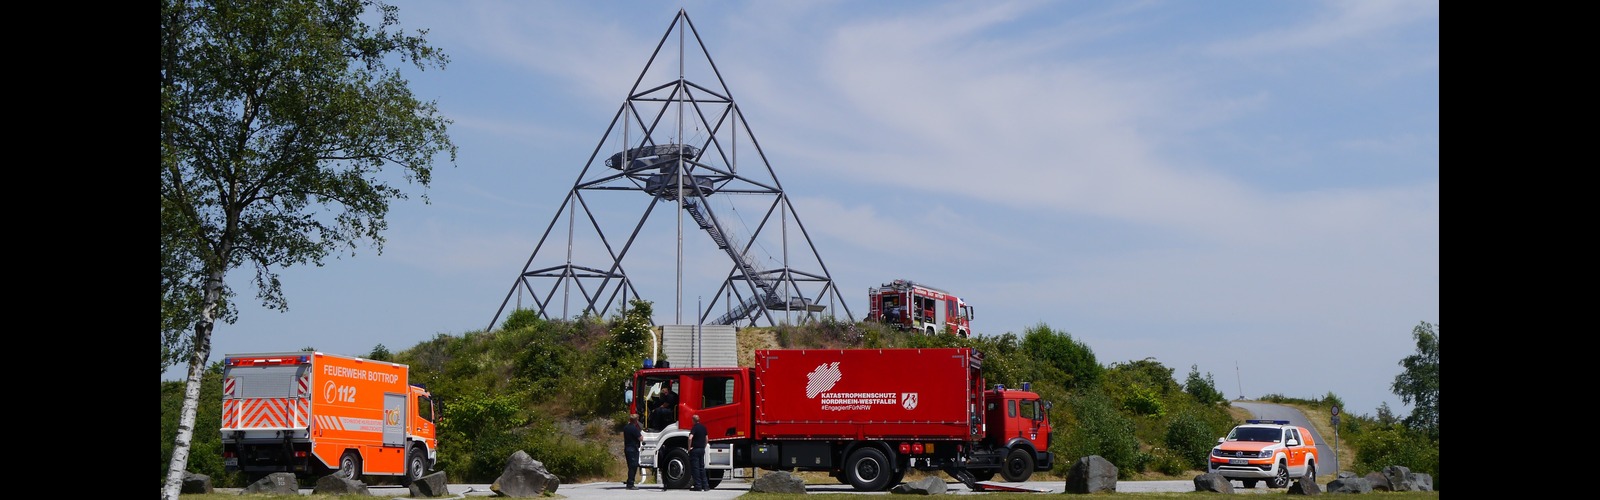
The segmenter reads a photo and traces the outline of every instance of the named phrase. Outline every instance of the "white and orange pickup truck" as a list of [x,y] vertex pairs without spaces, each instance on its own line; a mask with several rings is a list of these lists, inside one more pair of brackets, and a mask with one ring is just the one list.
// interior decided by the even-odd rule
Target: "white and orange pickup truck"
[[1316,442],[1307,428],[1292,425],[1286,420],[1246,420],[1245,424],[1236,426],[1212,449],[1209,459],[1209,471],[1229,479],[1242,481],[1245,488],[1254,488],[1259,480],[1266,480],[1269,488],[1286,488],[1292,479],[1310,475],[1314,482],[1317,469]]

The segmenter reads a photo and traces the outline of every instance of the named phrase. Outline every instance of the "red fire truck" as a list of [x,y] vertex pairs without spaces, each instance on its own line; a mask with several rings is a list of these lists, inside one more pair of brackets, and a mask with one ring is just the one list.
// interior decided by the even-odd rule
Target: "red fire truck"
[[643,395],[634,399],[632,412],[652,414],[643,433],[640,463],[647,470],[655,470],[665,490],[690,487],[688,441],[694,415],[708,428],[706,462],[709,486],[715,487],[736,468],[794,471],[825,471],[859,491],[882,491],[899,484],[908,470],[943,471],[977,491],[997,473],[1010,482],[1026,481],[1033,472],[1051,469],[1054,459],[1049,447],[1053,433],[1046,412],[1052,406],[1023,384],[1022,390],[986,386],[981,374],[982,354],[971,348],[898,349],[756,350],[753,367],[644,368],[635,373],[632,383]]
[[869,289],[868,321],[876,321],[902,329],[934,334],[941,332],[949,332],[961,337],[968,337],[970,333],[970,321],[974,316],[974,309],[960,298],[945,291],[903,279],[899,279]]

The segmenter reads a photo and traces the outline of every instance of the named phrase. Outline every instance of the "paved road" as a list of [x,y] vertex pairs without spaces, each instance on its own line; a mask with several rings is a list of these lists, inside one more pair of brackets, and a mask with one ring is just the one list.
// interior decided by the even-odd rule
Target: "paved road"
[[[669,498],[707,500],[733,499],[747,493],[751,483],[745,479],[725,480],[711,491],[664,490],[654,485],[641,486],[639,490],[625,490],[621,482],[595,482],[560,486],[556,493],[573,500],[627,500],[631,497],[642,499]],[[1192,480],[1173,481],[1119,481],[1116,488],[1119,493],[1177,492],[1193,492],[1194,488]],[[495,496],[487,484],[450,484],[450,492],[461,497],[490,497]],[[842,493],[868,495],[887,495],[888,492],[858,492],[848,485],[811,484],[806,487],[808,494]],[[1038,490],[1048,493],[1063,493],[1065,482],[1057,481],[1030,481],[1022,483],[998,483]],[[408,494],[407,488],[395,486],[369,486],[372,495],[404,497]],[[946,481],[948,495],[983,494],[971,490],[960,482]],[[1241,493],[1267,493],[1268,489],[1258,488],[1254,490],[1236,490]],[[302,490],[302,494],[310,494],[310,490]]]
[[[638,490],[626,490],[620,482],[596,482],[561,485],[556,492],[560,495],[575,500],[626,500],[630,497],[653,498],[709,499],[732,499],[749,492],[750,482],[746,479],[728,479],[711,491],[666,490],[654,485],[644,485]],[[1328,463],[1338,464],[1333,448],[1322,437],[1301,411],[1292,407],[1268,403],[1232,402],[1232,404],[1251,412],[1254,418],[1288,420],[1311,431],[1318,444],[1318,455],[1329,457]],[[1121,493],[1194,492],[1193,480],[1170,481],[1117,481],[1116,492]],[[447,486],[451,493],[460,497],[491,497],[496,495],[487,484],[451,484]],[[884,495],[888,492],[858,492],[848,485],[807,484],[807,493],[843,493],[869,495]],[[1062,480],[1016,483],[998,483],[1053,493],[1063,493],[1065,485]],[[396,486],[369,486],[370,493],[377,496],[405,497],[409,494],[409,488]],[[947,481],[947,494],[958,495],[978,494],[959,482]],[[1242,494],[1261,494],[1284,491],[1262,487],[1247,489],[1237,482],[1235,492]],[[313,490],[301,489],[302,494],[309,495]],[[237,489],[218,488],[218,492]],[[1331,474],[1327,471],[1319,471],[1319,475]]]
[[1330,478],[1336,477],[1339,463],[1332,441],[1324,438],[1299,409],[1293,407],[1269,403],[1235,401],[1230,404],[1248,410],[1256,419],[1287,420],[1294,425],[1304,427],[1310,431],[1317,444],[1318,470],[1319,482],[1323,482]]

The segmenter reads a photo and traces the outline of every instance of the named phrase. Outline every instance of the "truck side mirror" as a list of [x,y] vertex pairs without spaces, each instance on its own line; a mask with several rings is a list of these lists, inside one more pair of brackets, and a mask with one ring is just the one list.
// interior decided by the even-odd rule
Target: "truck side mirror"
[[1285,444],[1288,446],[1296,446],[1300,445],[1300,443],[1297,439],[1291,438],[1287,440]]

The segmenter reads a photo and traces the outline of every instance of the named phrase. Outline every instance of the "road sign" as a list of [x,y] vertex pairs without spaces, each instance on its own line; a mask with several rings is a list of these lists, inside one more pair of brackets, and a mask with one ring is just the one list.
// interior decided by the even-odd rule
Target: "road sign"
[[1337,406],[1332,406],[1331,409],[1331,413],[1333,417],[1337,417],[1338,416],[1340,412],[1340,408]]

